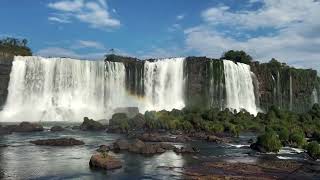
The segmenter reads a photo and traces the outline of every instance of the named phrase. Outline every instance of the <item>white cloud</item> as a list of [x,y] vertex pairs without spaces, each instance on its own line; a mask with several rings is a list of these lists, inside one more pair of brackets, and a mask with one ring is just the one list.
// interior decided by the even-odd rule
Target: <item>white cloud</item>
[[61,11],[67,11],[69,12],[80,11],[81,9],[84,5],[84,4],[83,0],[75,0],[71,1],[65,0],[63,1],[61,1],[53,3],[49,3],[48,6],[53,9],[55,9]]
[[319,10],[316,4],[319,4],[313,0],[299,0],[294,2],[285,0],[263,0],[264,4],[263,7],[256,11],[238,11],[234,12],[230,10],[229,6],[223,6],[210,8],[201,13],[204,20],[210,24],[215,25],[221,24],[234,26],[237,25],[245,28],[254,29],[252,28],[267,27],[282,28],[296,23],[305,20],[309,15],[309,11],[319,11]]
[[81,48],[92,48],[99,49],[101,50],[106,49],[104,45],[101,43],[94,41],[82,40],[77,41],[77,44],[74,45],[74,48],[78,49]]
[[182,28],[180,24],[176,23],[174,24],[168,28],[169,33],[170,32],[173,32],[181,29]]
[[[105,0],[92,1],[76,0],[63,0],[54,3],[50,3],[49,2],[48,7],[57,11],[58,11],[59,15],[59,16],[63,16],[67,18],[68,19],[76,19],[82,22],[87,23],[91,26],[90,27],[103,29],[119,27],[121,24],[119,20],[111,17],[108,11],[108,9],[107,4]],[[59,22],[60,18],[56,16],[54,16],[50,19],[55,18],[55,22]]]
[[69,23],[71,22],[67,19],[65,19],[57,17],[48,17],[48,20],[55,22],[62,23]]
[[185,18],[185,15],[183,14],[179,15],[175,18],[178,20],[181,20]]
[[[204,22],[197,26],[185,30],[186,39],[185,41],[188,49],[197,51],[204,55],[220,57],[223,52],[230,49],[241,49],[246,51],[257,59],[265,61],[269,60],[274,57],[295,66],[320,69],[320,54],[319,50],[320,44],[320,2],[311,0],[301,0],[293,2],[285,0],[264,0],[263,7],[255,11],[247,11],[231,12],[230,8],[226,6],[215,7],[205,10],[201,15]],[[249,32],[253,32],[257,29],[266,27],[273,28],[275,32],[271,35],[265,34],[261,34],[251,37]],[[248,37],[240,40],[232,36],[225,32],[218,29],[219,25],[229,26],[232,30],[233,35],[239,33]]]

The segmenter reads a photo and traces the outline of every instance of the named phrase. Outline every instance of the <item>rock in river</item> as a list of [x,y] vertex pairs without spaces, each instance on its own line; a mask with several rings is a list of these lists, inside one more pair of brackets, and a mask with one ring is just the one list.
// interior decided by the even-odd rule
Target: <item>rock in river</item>
[[62,138],[58,139],[49,139],[39,140],[31,141],[29,142],[36,145],[53,146],[71,146],[80,145],[84,145],[84,142],[79,140],[77,140],[73,138]]
[[98,131],[105,130],[105,126],[104,126],[100,123],[91,119],[87,118],[89,117],[84,117],[84,120],[80,127],[81,130],[86,131]]
[[60,126],[55,126],[51,127],[50,131],[53,132],[65,131],[64,130],[64,128]]
[[100,168],[108,170],[121,168],[122,166],[122,165],[121,161],[112,156],[107,154],[108,153],[99,153],[92,155],[92,156],[89,163],[90,167],[96,168]]

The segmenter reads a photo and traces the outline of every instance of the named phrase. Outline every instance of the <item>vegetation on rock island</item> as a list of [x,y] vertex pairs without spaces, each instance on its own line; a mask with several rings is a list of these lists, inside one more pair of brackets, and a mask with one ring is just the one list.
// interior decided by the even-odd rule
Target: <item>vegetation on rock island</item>
[[144,115],[140,114],[137,115],[133,118],[129,118],[124,114],[115,114],[110,121],[109,128],[114,131],[125,133],[136,130],[151,131],[155,131],[162,130],[174,132],[178,130],[186,133],[203,132],[207,134],[223,134],[237,137],[242,132],[253,132],[258,134],[256,145],[263,148],[263,151],[268,152],[278,152],[282,146],[289,146],[299,148],[303,148],[308,147],[308,143],[305,138],[320,142],[320,106],[316,103],[309,112],[298,114],[298,113],[282,110],[273,105],[267,113],[258,113],[256,117],[243,110],[239,112],[231,112],[230,110],[226,109],[222,111],[218,109],[212,109],[206,110],[185,108],[181,110],[174,109],[171,111],[147,111]]
[[16,55],[27,56],[31,56],[32,54],[31,50],[27,45],[28,41],[26,39],[22,39],[22,40],[14,38],[8,38],[10,37],[4,39],[0,39],[0,54],[3,55]]

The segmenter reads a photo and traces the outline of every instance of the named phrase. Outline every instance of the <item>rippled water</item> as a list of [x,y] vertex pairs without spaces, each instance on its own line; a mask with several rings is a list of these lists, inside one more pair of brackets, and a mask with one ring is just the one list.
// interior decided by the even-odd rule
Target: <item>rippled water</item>
[[[258,158],[247,154],[252,150],[242,146],[251,136],[241,136],[238,144],[219,145],[211,143],[206,143],[198,141],[192,142],[192,145],[196,146],[202,151],[198,154],[194,155],[178,155],[171,151],[159,155],[149,156],[145,156],[128,153],[113,154],[123,161],[123,168],[114,171],[92,170],[89,167],[89,159],[100,144],[109,144],[122,136],[114,134],[110,134],[103,132],[86,132],[75,130],[71,130],[55,133],[48,131],[33,133],[14,133],[10,135],[0,137],[0,144],[5,144],[9,146],[0,148],[0,177],[7,179],[107,179],[105,178],[116,179],[181,179],[183,166],[193,165],[210,159],[219,157],[231,162],[243,162],[254,163]],[[57,138],[61,137],[72,137],[84,141],[85,145],[81,146],[67,147],[58,147],[38,146],[32,145],[29,141],[38,139]],[[285,150],[281,157],[286,157]],[[174,144],[177,146],[182,146],[182,144]]]

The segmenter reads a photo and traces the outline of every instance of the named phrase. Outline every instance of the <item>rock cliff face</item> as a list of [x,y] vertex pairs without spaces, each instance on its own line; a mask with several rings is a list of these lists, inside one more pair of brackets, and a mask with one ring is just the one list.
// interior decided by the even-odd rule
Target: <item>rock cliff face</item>
[[[293,68],[275,61],[268,63],[262,63],[254,62],[250,64],[256,102],[257,107],[266,112],[270,106],[274,105],[284,109],[300,112],[304,112],[310,109],[314,103],[319,103],[320,85],[320,81],[315,70],[307,69],[299,69]],[[221,109],[225,108],[226,100],[224,65],[222,60],[212,59],[205,57],[187,57],[184,62],[184,74],[185,84],[184,93],[185,103],[187,107],[208,108],[217,108]],[[126,82],[127,88],[131,93],[143,96],[144,94],[143,88],[144,80],[143,74],[144,70],[144,61],[127,57],[115,56],[109,56],[105,61],[110,61],[123,62],[126,67]],[[155,61],[153,59],[145,61]]]
[[12,66],[13,56],[11,55],[1,53],[0,56],[0,110],[2,109],[7,97],[8,93],[8,87],[10,76],[11,68]]
[[260,64],[257,62],[251,64],[251,68],[252,72],[256,75],[259,82],[259,94],[260,106],[263,110],[267,110],[271,105],[275,105],[283,109],[291,110],[297,112],[304,112],[310,109],[314,103],[318,103],[319,81],[317,75],[317,71],[309,69],[296,69],[283,64],[273,63],[266,63]]

